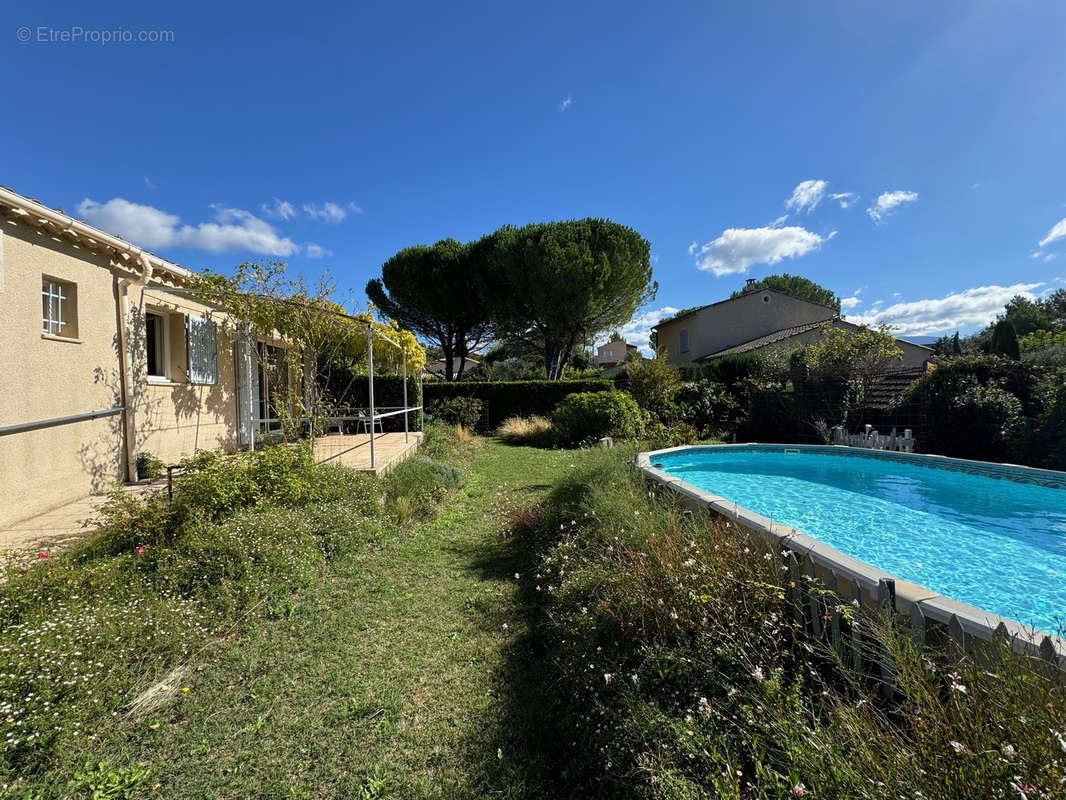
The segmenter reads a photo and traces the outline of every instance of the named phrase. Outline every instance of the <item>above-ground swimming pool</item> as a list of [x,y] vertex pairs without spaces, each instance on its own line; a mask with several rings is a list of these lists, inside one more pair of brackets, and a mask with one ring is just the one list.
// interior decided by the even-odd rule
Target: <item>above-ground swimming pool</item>
[[1066,474],[922,457],[899,458],[870,451],[842,448],[793,448],[755,445],[687,448],[650,454],[654,466],[692,486],[801,532],[865,563],[953,599],[1048,632],[1059,632],[1066,623]]

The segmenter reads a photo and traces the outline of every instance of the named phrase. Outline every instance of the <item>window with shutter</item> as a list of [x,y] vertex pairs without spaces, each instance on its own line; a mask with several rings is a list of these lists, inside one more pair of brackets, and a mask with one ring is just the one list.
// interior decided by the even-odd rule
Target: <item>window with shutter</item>
[[189,381],[195,384],[217,384],[219,380],[218,373],[218,334],[217,325],[209,319],[187,315],[186,321],[188,367]]

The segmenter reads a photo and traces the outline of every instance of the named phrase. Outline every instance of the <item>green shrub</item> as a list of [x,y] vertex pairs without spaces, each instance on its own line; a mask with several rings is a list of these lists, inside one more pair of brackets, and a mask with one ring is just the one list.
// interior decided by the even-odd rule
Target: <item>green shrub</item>
[[724,384],[709,382],[684,382],[679,388],[674,398],[675,412],[677,418],[693,426],[700,435],[709,435],[727,428],[731,423],[738,409],[738,402],[727,390]]
[[797,441],[801,432],[794,394],[775,388],[754,388],[750,394],[748,415],[742,422],[737,433],[739,441],[775,443],[789,443]]
[[493,430],[505,419],[512,416],[528,416],[532,415],[549,416],[553,408],[571,393],[609,390],[615,388],[611,380],[596,379],[575,381],[548,381],[544,380],[493,382],[466,381],[458,382],[439,381],[425,384],[424,389],[427,405],[446,398],[459,396],[478,398],[484,405],[479,431]]
[[417,455],[409,458],[394,467],[385,478],[385,488],[386,508],[394,515],[403,520],[410,516],[425,518],[431,516],[450,491],[461,487],[464,482],[463,473],[457,468],[423,455]]
[[1059,370],[1048,373],[1042,380],[1038,389],[1042,410],[1031,423],[1030,429],[1025,438],[1022,460],[1033,465],[1051,469],[1066,470],[1066,370]]
[[632,397],[622,391],[613,390],[597,392],[585,392],[572,394],[556,406],[552,414],[552,419],[559,432],[562,441],[572,446],[590,443],[606,436],[628,439],[638,438],[643,432],[643,423],[640,408]]
[[166,469],[166,465],[152,453],[147,451],[143,451],[137,454],[136,467],[138,477],[142,479],[155,480],[163,476]]
[[1002,388],[993,384],[982,386],[972,379],[952,401],[953,421],[960,429],[971,432],[969,437],[959,437],[954,455],[964,458],[989,458],[1002,461],[1014,447],[1016,437],[1022,428],[1021,405],[1019,399]]
[[682,383],[678,369],[667,362],[662,356],[652,359],[643,359],[629,364],[626,369],[628,381],[628,390],[640,407],[661,419],[666,419],[672,410],[675,396]]
[[[1014,425],[1004,404],[1011,404],[999,392],[1007,392],[1019,401],[1014,411],[1023,418],[1034,419],[1042,413],[1042,395],[1039,390],[1041,370],[1032,365],[994,356],[965,356],[950,359],[912,383],[904,392],[894,411],[921,419],[919,445],[922,451],[981,460],[1002,461],[1008,458],[1019,458],[1020,442],[1013,437],[1021,432],[1021,427]],[[974,386],[1000,389],[992,394],[976,391]],[[1004,425],[1008,421],[1007,430],[1009,440],[1004,439]],[[960,414],[972,415],[971,419],[961,418]],[[999,413],[992,406],[1000,406]]]
[[483,413],[484,404],[480,399],[473,397],[454,396],[435,401],[428,411],[442,421],[454,425],[460,425],[469,430],[476,430]]

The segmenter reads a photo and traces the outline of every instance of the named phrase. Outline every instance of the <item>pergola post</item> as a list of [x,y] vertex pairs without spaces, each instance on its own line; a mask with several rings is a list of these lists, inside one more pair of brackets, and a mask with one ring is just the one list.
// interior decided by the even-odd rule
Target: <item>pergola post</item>
[[409,441],[409,411],[407,382],[406,353],[402,351],[401,356],[402,360],[403,392],[403,405],[405,410],[403,415],[404,421],[405,444]]
[[371,323],[368,327],[368,348],[369,382],[368,380],[370,415],[369,423],[370,433],[370,451],[371,469],[376,470],[375,438],[374,435],[375,419],[374,374],[373,347],[373,328]]
[[247,411],[249,424],[249,447],[251,451],[255,451],[256,438],[258,434],[258,421],[256,417],[257,398],[252,396],[252,388],[253,382],[252,373],[257,367],[254,354],[255,345],[252,333],[250,314],[250,301],[246,296],[243,307],[243,331],[245,342],[245,360],[248,385],[247,391],[248,401]]

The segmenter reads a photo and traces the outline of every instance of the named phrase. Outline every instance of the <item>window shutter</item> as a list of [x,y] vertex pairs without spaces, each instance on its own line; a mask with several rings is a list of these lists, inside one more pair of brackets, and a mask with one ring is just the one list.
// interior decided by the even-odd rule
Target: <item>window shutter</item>
[[196,384],[218,384],[218,338],[217,325],[209,319],[191,316],[186,317],[188,368],[190,382]]

